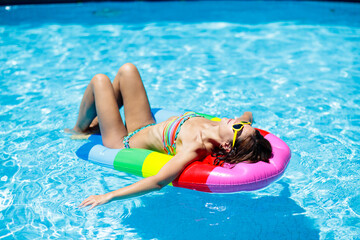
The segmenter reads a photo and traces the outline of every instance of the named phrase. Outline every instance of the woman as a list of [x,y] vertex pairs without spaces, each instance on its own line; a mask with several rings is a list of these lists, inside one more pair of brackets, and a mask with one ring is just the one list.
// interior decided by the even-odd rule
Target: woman
[[[93,195],[84,200],[79,206],[83,207],[92,205],[90,209],[113,200],[126,198],[141,195],[155,190],[159,190],[174,180],[190,162],[202,159],[210,154],[215,155],[217,160],[215,164],[219,164],[223,162],[236,163],[244,161],[253,162],[263,161],[268,162],[272,151],[270,143],[256,130],[251,127],[253,119],[251,112],[246,112],[240,117],[233,119],[224,118],[219,122],[210,121],[191,112],[179,117],[173,117],[163,122],[156,124],[152,116],[149,103],[139,72],[133,64],[127,63],[120,68],[113,82],[105,75],[99,73],[93,77],[85,91],[80,107],[79,115],[75,127],[71,130],[79,134],[88,134],[100,130],[104,146],[111,148],[142,148],[175,155],[169,162],[164,165],[156,175],[141,180],[129,186],[101,195]],[[118,109],[124,106],[126,127],[123,122]]]

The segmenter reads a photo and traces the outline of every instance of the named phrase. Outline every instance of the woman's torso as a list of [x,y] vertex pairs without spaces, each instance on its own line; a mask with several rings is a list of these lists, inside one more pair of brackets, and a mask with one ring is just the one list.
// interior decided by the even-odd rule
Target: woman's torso
[[[130,148],[140,148],[152,150],[164,153],[168,152],[164,150],[163,136],[164,128],[172,121],[177,119],[179,117],[172,117],[168,119],[168,120],[146,128],[140,131],[130,138]],[[204,145],[202,137],[202,129],[207,128],[211,122],[210,120],[200,117],[192,117],[183,123],[175,141],[176,148],[176,152],[179,152],[183,150],[184,146],[191,145],[196,145],[200,146]]]

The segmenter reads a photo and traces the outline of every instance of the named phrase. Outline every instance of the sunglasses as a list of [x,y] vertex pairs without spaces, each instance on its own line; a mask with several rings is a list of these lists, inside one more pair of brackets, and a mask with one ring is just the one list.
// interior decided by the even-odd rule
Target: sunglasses
[[234,134],[232,146],[233,148],[236,140],[237,134],[237,133],[243,129],[244,127],[244,125],[251,125],[251,123],[249,122],[244,121],[240,121],[240,123],[237,123],[232,126],[232,129],[234,130]]

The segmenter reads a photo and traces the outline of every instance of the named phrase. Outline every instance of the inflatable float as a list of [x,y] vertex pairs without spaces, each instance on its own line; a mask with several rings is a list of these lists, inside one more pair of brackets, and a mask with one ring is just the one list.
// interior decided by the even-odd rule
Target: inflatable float
[[[199,191],[217,193],[226,193],[242,191],[250,191],[264,188],[282,176],[290,160],[291,152],[286,143],[274,135],[264,130],[258,129],[263,136],[271,143],[273,151],[273,155],[268,164],[264,162],[250,163],[239,163],[235,165],[225,164],[218,166],[213,165],[213,159],[210,155],[202,161],[196,161],[188,165],[184,170],[170,185]],[[79,148],[76,153],[78,157],[110,168],[144,177],[155,175],[173,156],[145,149],[110,149],[103,146],[100,135],[91,135],[89,138],[90,141]],[[156,122],[162,122],[172,116],[178,116],[183,113],[169,111],[162,109],[153,109],[152,112]],[[196,113],[202,116],[213,121],[220,121],[220,118],[214,117],[206,114]]]

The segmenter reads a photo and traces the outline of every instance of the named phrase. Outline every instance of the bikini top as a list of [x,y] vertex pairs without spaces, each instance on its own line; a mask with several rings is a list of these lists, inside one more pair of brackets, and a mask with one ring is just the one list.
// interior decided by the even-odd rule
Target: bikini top
[[167,154],[171,155],[175,155],[176,153],[176,140],[178,135],[180,131],[181,126],[189,119],[193,117],[203,117],[193,112],[186,112],[181,116],[167,123],[163,131],[163,140],[164,150]]

